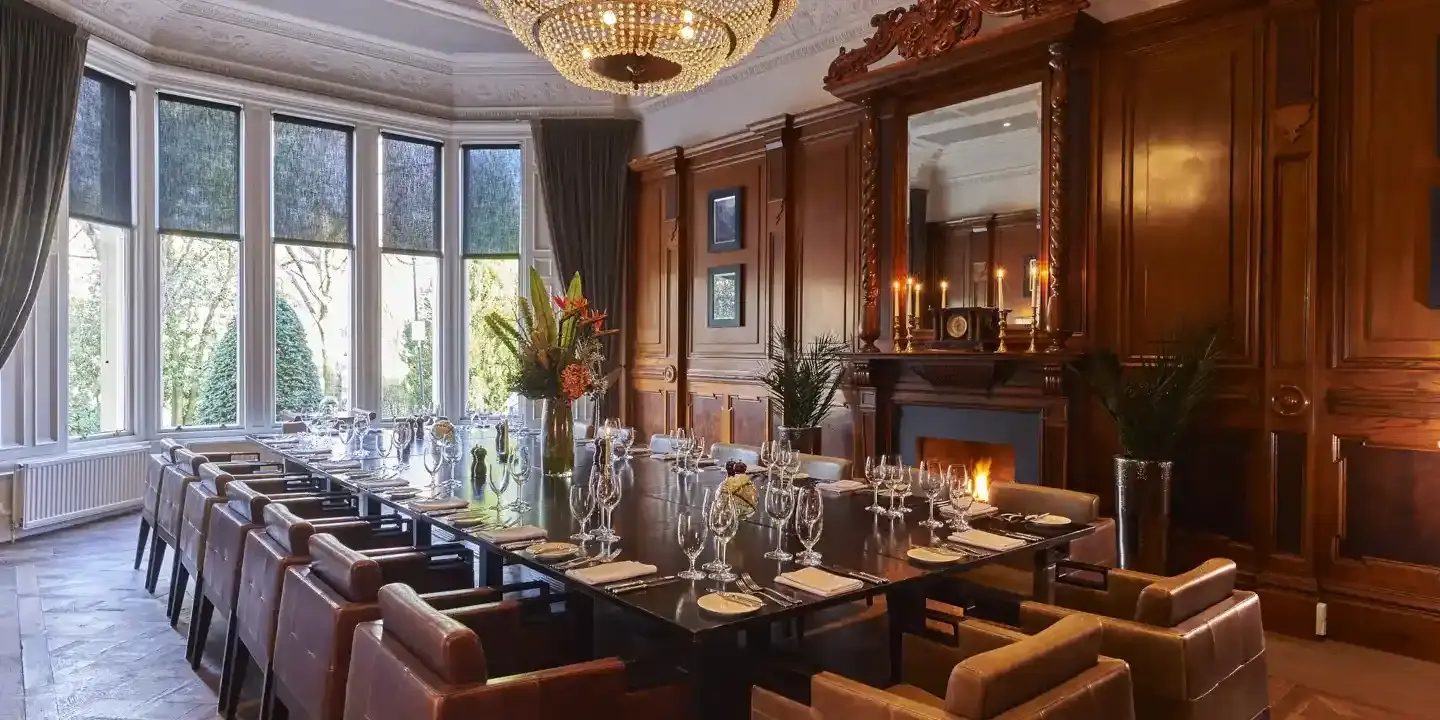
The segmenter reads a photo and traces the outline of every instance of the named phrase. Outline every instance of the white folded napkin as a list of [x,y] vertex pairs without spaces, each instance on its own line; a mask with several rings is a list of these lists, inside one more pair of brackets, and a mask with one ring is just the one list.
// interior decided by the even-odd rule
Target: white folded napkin
[[317,466],[328,470],[336,470],[359,469],[362,463],[358,460],[351,460],[349,461],[343,461],[321,462],[317,463]]
[[566,573],[570,577],[590,585],[606,584],[623,581],[656,573],[659,569],[655,566],[634,561],[615,561],[617,562],[604,563],[570,571]]
[[416,510],[427,512],[450,509],[455,509],[467,507],[470,503],[464,499],[456,498],[450,498],[446,499],[417,501],[410,504]]
[[398,478],[381,480],[352,480],[351,483],[364,488],[371,489],[405,487],[409,485],[408,481]]
[[1014,549],[1026,545],[1025,541],[976,529],[970,529],[960,533],[953,534],[948,538],[952,541],[966,545],[994,551],[1004,551]]
[[868,487],[866,483],[854,480],[839,480],[830,482],[818,483],[815,486],[822,491],[834,493],[848,493],[857,491]]
[[858,579],[840,576],[812,567],[808,567],[778,575],[775,582],[812,594],[827,597],[860,589],[865,585]]
[[547,537],[544,529],[531,525],[522,525],[514,527],[476,533],[481,537],[492,542],[499,544],[535,539],[541,539]]

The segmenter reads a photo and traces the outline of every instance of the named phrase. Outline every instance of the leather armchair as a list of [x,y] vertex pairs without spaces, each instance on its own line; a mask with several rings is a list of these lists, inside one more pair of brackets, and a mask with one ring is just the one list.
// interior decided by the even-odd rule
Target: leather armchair
[[844,458],[806,454],[801,454],[801,463],[798,471],[807,474],[814,479],[824,481],[833,481],[851,478],[851,460]]
[[722,464],[728,461],[735,460],[745,462],[748,466],[755,467],[759,466],[759,447],[728,443],[717,443],[712,444],[709,455]]
[[[315,524],[296,515],[282,504],[272,503],[263,508],[265,528],[251,531],[246,537],[241,562],[240,583],[230,624],[222,682],[226,692],[222,699],[228,720],[233,720],[247,669],[252,658],[263,672],[262,697],[267,711],[273,688],[272,663],[276,629],[285,573],[288,567],[310,563],[309,541],[317,531],[329,533],[348,546],[358,549],[383,549],[386,555],[410,544],[410,532],[406,526],[392,527],[393,519],[341,519]],[[262,710],[262,720],[268,720],[268,713]]]
[[473,558],[469,551],[457,545],[405,551],[372,558],[344,546],[336,537],[322,533],[309,539],[310,565],[291,566],[286,572],[282,590],[273,663],[275,701],[311,720],[339,720],[343,715],[354,628],[360,623],[380,619],[378,593],[382,585],[399,582],[423,592],[441,592],[437,595],[421,595],[422,599],[465,606],[501,601],[501,592],[490,588],[473,588]]
[[1076,617],[1030,637],[998,625],[968,619],[957,626],[953,647],[911,634],[905,635],[902,674],[906,683],[881,690],[828,672],[812,676],[808,706],[759,687],[752,689],[752,718],[759,720],[1011,720],[1032,719],[1055,720],[1133,720],[1130,674],[1125,662],[1100,656],[1101,630],[1098,620]]
[[1265,647],[1259,600],[1254,593],[1234,590],[1236,565],[1228,559],[1213,559],[1180,576],[1164,577],[1122,570],[1106,571],[1103,590],[1063,583],[1056,586],[1057,606],[1028,602],[1020,608],[1022,628],[1033,632],[1073,617],[1097,617],[1103,628],[1102,653],[1129,662],[1133,675],[1137,717],[1173,720],[1251,720],[1268,710],[1268,688],[1264,657]]
[[182,571],[180,563],[179,542],[186,489],[190,484],[199,481],[198,468],[206,462],[259,461],[259,456],[254,452],[212,451],[202,454],[184,447],[172,448],[173,463],[161,471],[161,483],[157,495],[155,533],[156,539],[151,548],[152,564],[146,583],[147,591],[154,593],[158,582],[159,562],[163,562],[165,546],[173,549],[169,607],[177,606],[176,579]]
[[[151,531],[156,526],[156,515],[164,469],[174,463],[174,451],[184,446],[172,439],[166,439],[161,442],[157,452],[150,455],[149,469],[146,475],[146,486],[142,496],[142,508],[134,566],[138,571],[147,546],[150,542]],[[147,566],[146,576],[148,578],[154,568],[158,568],[158,564],[153,562]]]
[[390,718],[417,720],[499,717],[530,720],[568,720],[578,717],[613,718],[645,717],[664,718],[684,717],[688,696],[681,685],[643,691],[627,691],[627,668],[619,659],[611,658],[502,677],[494,672],[490,653],[511,637],[518,617],[518,604],[510,601],[446,611],[433,607],[408,586],[393,584],[381,588],[378,599],[383,622],[363,622],[355,632],[344,718],[351,720]]
[[661,434],[655,434],[650,437],[649,448],[653,453],[662,454],[673,452],[673,446],[671,440],[668,436]]

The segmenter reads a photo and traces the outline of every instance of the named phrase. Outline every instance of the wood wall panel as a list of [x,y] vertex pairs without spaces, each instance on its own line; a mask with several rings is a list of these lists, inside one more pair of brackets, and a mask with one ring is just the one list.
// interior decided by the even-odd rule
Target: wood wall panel
[[766,441],[770,435],[769,418],[769,400],[760,398],[731,397],[731,421],[728,442],[757,446]]
[[669,392],[662,390],[641,390],[637,388],[633,393],[632,412],[629,421],[637,434],[637,446],[652,435],[666,433],[672,426],[672,399]]
[[829,127],[802,135],[798,148],[799,188],[798,262],[801,276],[801,292],[796,294],[801,336],[806,338],[828,333],[840,338],[852,337],[858,326],[858,302],[859,148],[857,127],[852,123],[833,124]]
[[728,427],[728,404],[724,395],[692,393],[689,397],[689,427],[697,437],[703,437],[707,444],[726,441],[728,434],[723,428]]
[[[692,300],[689,318],[689,351],[690,368],[735,370],[747,367],[732,361],[739,358],[753,359],[763,356],[770,319],[770,279],[769,242],[763,226],[765,203],[765,165],[762,146],[756,141],[736,147],[695,156],[689,182],[688,252],[691,259],[690,296]],[[713,253],[708,251],[707,212],[710,192],[740,187],[743,194],[743,247],[736,251]],[[708,273],[711,267],[742,264],[742,324],[738,327],[708,328]]]
[[633,310],[629,319],[634,351],[632,356],[637,358],[665,358],[669,352],[668,333],[668,315],[673,279],[667,266],[668,253],[666,248],[665,217],[665,182],[642,183],[638,196],[638,229],[635,248]]

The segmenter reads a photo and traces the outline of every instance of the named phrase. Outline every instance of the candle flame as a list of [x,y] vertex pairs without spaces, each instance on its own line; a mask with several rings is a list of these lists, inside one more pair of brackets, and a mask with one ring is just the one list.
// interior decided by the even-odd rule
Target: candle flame
[[998,278],[1005,278],[1005,272],[1004,268],[997,267],[995,271],[995,276]]
[[982,502],[988,502],[989,498],[988,494],[990,482],[990,474],[992,463],[991,458],[983,458],[976,461],[973,476],[973,494],[976,499]]

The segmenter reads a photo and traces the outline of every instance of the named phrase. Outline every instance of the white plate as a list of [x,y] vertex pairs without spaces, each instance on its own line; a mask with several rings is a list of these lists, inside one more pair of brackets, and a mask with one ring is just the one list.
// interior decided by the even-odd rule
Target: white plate
[[527,552],[536,559],[545,562],[553,562],[574,556],[578,553],[579,547],[573,543],[563,542],[544,542],[528,547]]
[[747,604],[730,600],[717,593],[712,593],[700,597],[697,602],[701,609],[717,615],[728,616],[744,615],[761,610],[764,606],[764,600],[757,596],[744,593],[725,593],[732,595],[738,595],[753,598],[758,602],[751,604]]
[[1070,524],[1071,520],[1067,517],[1053,514],[1048,514],[1030,521],[1030,524],[1046,526],[1058,526]]
[[912,547],[907,552],[907,557],[918,562],[929,564],[947,564],[966,560],[967,556],[957,552],[953,554],[943,550],[937,550],[925,547]]

